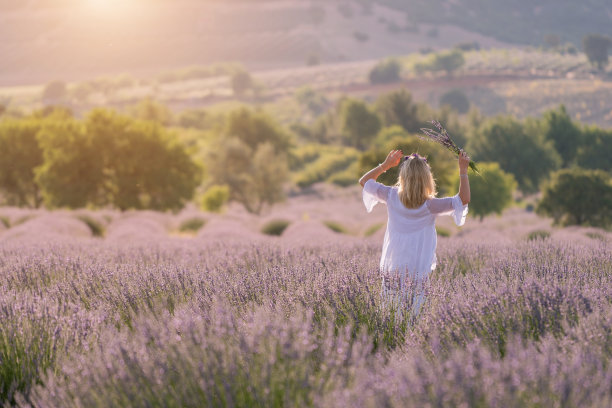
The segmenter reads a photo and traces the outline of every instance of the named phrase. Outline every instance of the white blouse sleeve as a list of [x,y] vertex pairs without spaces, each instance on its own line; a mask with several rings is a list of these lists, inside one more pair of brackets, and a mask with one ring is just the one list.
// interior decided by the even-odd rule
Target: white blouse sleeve
[[379,203],[386,203],[391,187],[386,186],[371,179],[366,182],[364,186],[362,195],[364,204],[368,213],[371,212],[375,205]]
[[468,205],[463,205],[463,204],[458,194],[451,197],[431,199],[427,201],[427,205],[431,213],[437,215],[452,215],[456,225],[460,226],[464,225],[468,210]]

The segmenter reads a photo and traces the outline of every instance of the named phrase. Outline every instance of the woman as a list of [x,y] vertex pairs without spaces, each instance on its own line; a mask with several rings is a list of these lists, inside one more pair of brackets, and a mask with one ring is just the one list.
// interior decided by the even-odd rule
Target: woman
[[[416,317],[425,298],[425,292],[429,274],[436,266],[436,240],[435,220],[438,215],[452,215],[457,226],[463,226],[467,214],[470,197],[469,181],[467,171],[470,159],[463,150],[459,157],[460,185],[458,194],[452,197],[442,198],[435,198],[436,192],[435,182],[426,158],[414,153],[405,157],[400,150],[393,150],[388,155],[385,161],[365,174],[359,181],[363,188],[363,201],[369,213],[378,202],[387,204],[388,219],[380,263],[380,268],[383,278],[383,297],[397,306],[404,304],[409,307],[412,302],[412,314]],[[380,175],[400,163],[398,182],[391,188],[375,181]],[[415,293],[411,302],[408,293]]]

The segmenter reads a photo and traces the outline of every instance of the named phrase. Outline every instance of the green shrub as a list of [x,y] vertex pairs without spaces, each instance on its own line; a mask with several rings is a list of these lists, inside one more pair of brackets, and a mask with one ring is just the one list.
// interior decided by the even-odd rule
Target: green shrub
[[380,228],[384,226],[384,223],[378,223],[371,226],[364,232],[364,236],[367,237],[369,237],[375,234]]
[[445,237],[450,237],[451,233],[449,230],[442,227],[436,227],[436,232],[438,236]]
[[6,216],[0,216],[0,223],[2,223],[7,229],[10,228],[10,219]]
[[380,62],[370,71],[369,75],[369,79],[372,84],[387,83],[391,83],[399,81],[401,78],[400,73],[401,75],[402,66],[401,62],[395,58],[390,58]]
[[531,232],[530,232],[527,237],[528,241],[539,240],[544,240],[550,237],[550,232],[545,230],[536,230]]
[[105,229],[103,225],[99,222],[93,218],[87,215],[79,215],[75,217],[84,223],[88,226],[91,231],[93,236],[98,237],[103,237],[105,234]]
[[12,224],[13,227],[16,226],[20,225],[36,217],[36,216],[32,214],[27,214],[29,215],[25,215],[19,218],[13,223]]
[[328,227],[331,230],[337,233],[348,234],[349,232],[344,226],[339,223],[335,221],[323,221],[324,225]]
[[180,232],[194,232],[194,233],[198,231],[206,224],[206,220],[202,218],[198,217],[192,217],[181,222],[179,229]]
[[604,242],[607,240],[605,236],[603,234],[596,232],[586,232],[585,235],[590,238]]
[[225,185],[216,185],[211,187],[206,191],[202,197],[201,206],[203,210],[211,212],[220,212],[225,204],[227,203],[230,194],[229,187]]
[[262,227],[261,232],[267,235],[278,236],[282,235],[285,230],[289,225],[290,221],[286,220],[282,220],[272,220],[267,223]]

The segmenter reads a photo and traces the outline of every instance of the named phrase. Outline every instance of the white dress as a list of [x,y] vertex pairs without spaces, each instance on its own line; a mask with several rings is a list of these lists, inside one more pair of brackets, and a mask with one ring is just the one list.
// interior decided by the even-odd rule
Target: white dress
[[[421,207],[413,209],[406,208],[400,200],[397,187],[389,187],[370,179],[365,183],[363,191],[363,201],[367,211],[371,212],[377,203],[387,203],[388,221],[384,239],[380,265],[380,270],[383,277],[383,290],[385,290],[384,277],[397,276],[400,280],[401,287],[405,288],[406,276],[413,282],[420,282],[426,279],[431,271],[436,268],[436,254],[437,236],[435,228],[435,220],[438,215],[452,215],[457,226],[463,226],[468,212],[468,206],[463,204],[458,194],[452,197],[428,199]],[[415,299],[419,308],[423,301],[423,294],[420,293],[419,299]]]

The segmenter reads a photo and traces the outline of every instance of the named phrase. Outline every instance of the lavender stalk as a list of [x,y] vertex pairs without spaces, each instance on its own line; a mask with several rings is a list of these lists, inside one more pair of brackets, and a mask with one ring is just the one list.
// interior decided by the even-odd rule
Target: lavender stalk
[[[431,122],[437,130],[429,128],[420,128],[421,132],[426,136],[417,135],[420,139],[437,143],[441,145],[458,156],[462,151],[455,143],[451,138],[446,129],[436,120],[432,120]],[[470,161],[469,166],[474,172],[480,175],[480,173],[474,161]]]

